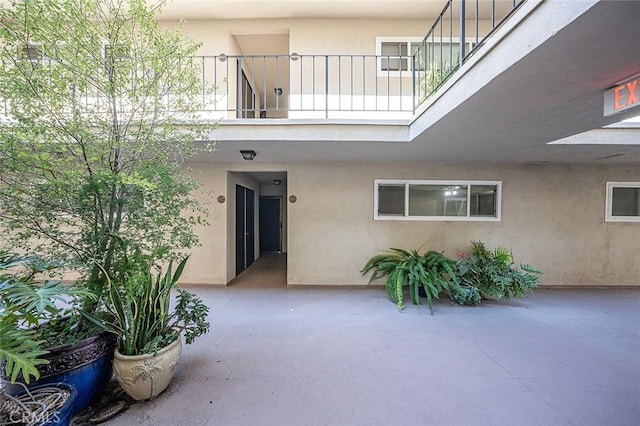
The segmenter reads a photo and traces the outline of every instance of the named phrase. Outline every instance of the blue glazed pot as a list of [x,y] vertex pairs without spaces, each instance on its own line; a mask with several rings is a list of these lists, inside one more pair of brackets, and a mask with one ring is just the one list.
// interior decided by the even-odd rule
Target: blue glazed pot
[[[71,422],[73,414],[73,407],[78,396],[77,390],[71,385],[64,383],[54,383],[50,384],[46,384],[29,387],[29,392],[32,393],[36,399],[38,390],[48,387],[55,387],[70,392],[70,394],[62,407],[58,410],[54,412],[41,414],[36,418],[28,418],[22,419],[24,423],[32,423],[44,426],[69,426]],[[24,395],[27,391],[23,391],[16,394],[16,396]]]
[[[48,359],[50,364],[37,367],[40,373],[40,379],[28,385],[29,390],[40,385],[59,383],[65,383],[74,387],[78,393],[73,404],[72,413],[75,414],[83,410],[100,397],[105,387],[112,377],[112,365],[116,340],[113,334],[104,332],[98,335],[87,338],[74,345],[66,345],[50,348],[48,353],[43,358]],[[17,385],[9,385],[7,389],[9,393],[17,393],[23,388]]]

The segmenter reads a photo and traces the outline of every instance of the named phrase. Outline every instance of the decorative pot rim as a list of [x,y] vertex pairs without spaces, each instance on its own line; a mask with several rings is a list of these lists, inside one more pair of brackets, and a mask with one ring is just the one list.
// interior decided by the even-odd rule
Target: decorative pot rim
[[92,344],[99,339],[105,337],[108,339],[113,337],[112,333],[102,331],[97,334],[81,339],[74,344],[70,343],[44,348],[44,349],[48,351],[48,354],[53,354],[57,352],[63,352],[69,350],[69,348],[81,348]]
[[[49,348],[43,348],[48,351],[40,357],[49,361],[49,364],[42,364],[37,366],[40,376],[39,380],[43,380],[61,373],[83,367],[90,364],[104,356],[111,356],[116,345],[116,339],[111,333],[101,332],[99,334],[85,338],[74,344],[70,344],[60,345]],[[5,368],[6,362],[0,363],[0,378],[7,379]],[[23,377],[20,373],[16,381],[24,381]]]
[[[52,387],[61,388],[66,390],[70,392],[70,400],[72,395],[73,397],[77,396],[77,391],[74,386],[68,383],[62,382],[54,382],[56,383],[40,384],[36,385],[28,388],[28,392],[32,394],[43,388]],[[15,394],[15,396],[25,395],[26,391],[22,391]]]
[[[57,382],[51,383],[37,385],[30,387],[25,390],[16,393],[14,396],[19,397],[24,395],[28,392],[37,399],[37,394],[39,390],[49,388],[56,388],[64,390],[69,393],[66,399],[64,400],[63,405],[52,411],[48,408],[42,413],[40,413],[39,417],[44,417],[52,419],[58,414],[68,412],[72,407],[79,394],[76,388],[69,383],[61,382]],[[56,423],[51,423],[48,420],[41,424],[58,424]]]
[[117,347],[116,348],[114,354],[115,358],[123,360],[132,361],[142,360],[159,356],[169,351],[176,346],[181,344],[181,339],[179,334],[176,339],[156,352],[152,353],[143,354],[135,355],[125,355],[121,353]]

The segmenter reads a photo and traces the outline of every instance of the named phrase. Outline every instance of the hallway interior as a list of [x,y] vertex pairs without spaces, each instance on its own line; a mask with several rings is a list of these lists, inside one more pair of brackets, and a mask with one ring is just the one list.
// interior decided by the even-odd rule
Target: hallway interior
[[257,260],[248,268],[230,282],[228,286],[239,287],[247,287],[274,288],[287,286],[287,254],[280,252],[263,252]]

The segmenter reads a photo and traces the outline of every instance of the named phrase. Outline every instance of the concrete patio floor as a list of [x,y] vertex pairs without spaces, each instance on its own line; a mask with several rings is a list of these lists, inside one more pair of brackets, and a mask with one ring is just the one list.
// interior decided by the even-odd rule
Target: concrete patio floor
[[436,301],[433,317],[426,306],[409,305],[399,313],[382,289],[197,287],[193,288],[210,307],[211,332],[183,350],[183,356],[171,386],[155,400],[137,404],[105,424],[115,425],[581,425],[638,425],[640,417],[640,290],[622,289],[541,289],[523,299],[506,302],[486,302],[476,307],[460,307],[447,300]]

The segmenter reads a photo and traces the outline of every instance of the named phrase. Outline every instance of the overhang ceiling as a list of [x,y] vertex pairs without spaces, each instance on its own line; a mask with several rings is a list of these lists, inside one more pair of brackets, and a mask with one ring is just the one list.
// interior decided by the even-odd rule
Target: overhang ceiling
[[[483,53],[473,67],[459,71],[462,75],[409,127],[398,123],[396,134],[411,133],[410,137],[393,140],[357,138],[357,125],[350,131],[338,132],[331,138],[313,136],[326,134],[326,125],[307,125],[303,138],[287,137],[301,132],[291,123],[278,126],[274,123],[253,126],[254,139],[248,134],[240,140],[230,135],[238,124],[224,123],[217,152],[202,159],[213,161],[238,161],[238,143],[257,152],[256,162],[317,161],[420,161],[454,163],[510,164],[542,164],[549,163],[619,165],[640,165],[640,146],[629,142],[637,139],[638,128],[622,129],[619,144],[613,131],[607,143],[593,143],[594,139],[605,142],[607,136],[601,133],[598,139],[586,137],[591,143],[579,144],[579,135],[566,144],[548,144],[554,141],[587,132],[639,114],[638,108],[613,117],[603,117],[603,91],[640,71],[640,32],[638,24],[640,1],[549,0],[527,2],[538,5],[526,18],[509,28],[501,41]],[[273,127],[281,128],[278,134]]]
[[[430,25],[433,20],[443,9],[446,0],[176,0],[169,1],[157,18],[163,20],[175,20],[184,18],[190,20],[223,19],[274,19],[281,18],[292,19],[316,18],[349,19],[357,18],[378,19],[432,19],[426,25]],[[491,1],[485,0],[479,0],[479,15],[484,19],[488,19],[491,15]],[[498,15],[502,14],[511,7],[512,0],[497,0],[496,5]],[[158,0],[148,0],[153,3]]]

